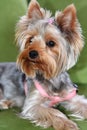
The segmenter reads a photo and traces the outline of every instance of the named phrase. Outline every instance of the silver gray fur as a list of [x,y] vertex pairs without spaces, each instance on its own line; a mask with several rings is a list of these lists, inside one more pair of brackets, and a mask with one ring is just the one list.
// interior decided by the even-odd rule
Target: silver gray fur
[[[25,98],[24,85],[25,80],[26,80],[27,84],[27,85],[29,88],[33,88],[34,84],[33,83],[33,79],[29,79],[28,77],[27,81],[26,78],[24,74],[20,71],[17,69],[16,64],[17,63],[11,62],[13,63],[10,62],[6,63],[0,63],[0,91],[1,89],[0,98],[1,96],[0,101],[1,104],[4,100],[9,100],[15,103],[11,106],[13,107],[14,106],[20,107],[23,106]],[[71,81],[69,76],[68,73],[64,72],[65,73],[61,73],[58,77],[53,78],[55,79],[50,79],[49,81],[43,78],[45,77],[41,76],[43,75],[37,74],[36,79],[43,84],[45,85],[43,86],[49,87],[49,91],[59,92],[63,89],[70,89],[67,87],[73,87],[73,85],[72,81]],[[0,109],[3,109],[1,105]]]

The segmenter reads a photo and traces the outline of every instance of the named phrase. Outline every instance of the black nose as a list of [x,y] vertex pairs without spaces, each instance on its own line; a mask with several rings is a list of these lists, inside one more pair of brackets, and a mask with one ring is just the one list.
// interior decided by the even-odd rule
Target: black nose
[[38,57],[38,52],[35,50],[33,50],[29,52],[29,57],[32,59],[34,59]]

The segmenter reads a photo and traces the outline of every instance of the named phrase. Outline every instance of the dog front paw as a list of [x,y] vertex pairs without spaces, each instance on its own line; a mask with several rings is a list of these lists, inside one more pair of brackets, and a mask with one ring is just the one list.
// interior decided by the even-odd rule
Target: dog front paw
[[12,103],[10,100],[8,100],[2,99],[4,100],[0,100],[0,110],[10,109],[9,108],[11,107]]
[[77,124],[70,120],[66,121],[65,120],[64,126],[64,130],[79,130],[78,126],[77,125]]
[[85,96],[80,96],[80,100],[79,98],[80,102],[79,100],[75,106],[76,109],[75,110],[73,113],[74,113],[75,116],[76,114],[76,117],[82,119],[82,120],[87,119],[87,99],[85,98],[83,97]]

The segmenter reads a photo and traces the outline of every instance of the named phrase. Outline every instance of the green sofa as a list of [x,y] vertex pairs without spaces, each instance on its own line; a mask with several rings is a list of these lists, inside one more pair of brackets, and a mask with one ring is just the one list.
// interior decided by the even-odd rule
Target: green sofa
[[[24,15],[27,8],[27,1],[25,0],[0,0],[0,62],[12,61],[16,61],[17,56],[18,52],[17,47],[15,47],[15,26],[20,17],[20,16]],[[87,19],[86,15],[87,9],[87,0],[48,0],[38,0],[43,7],[49,9],[51,9],[54,13],[58,8],[58,10],[62,10],[68,5],[72,3],[74,3],[77,9],[77,14],[83,30],[83,34],[85,38],[85,46],[83,50],[76,66],[72,68],[69,72],[73,81],[77,83],[79,83],[78,84],[80,88],[79,93],[84,94],[87,96],[87,57],[87,37],[86,39],[87,33]],[[3,111],[0,112],[0,130],[34,130],[34,129],[38,130],[42,129],[40,127],[36,127],[29,122],[29,121],[21,119],[16,115],[18,112],[18,110],[14,108],[9,110]],[[84,121],[79,121],[77,122],[81,129],[82,130],[87,130],[87,123]],[[48,129],[51,130],[51,128]]]

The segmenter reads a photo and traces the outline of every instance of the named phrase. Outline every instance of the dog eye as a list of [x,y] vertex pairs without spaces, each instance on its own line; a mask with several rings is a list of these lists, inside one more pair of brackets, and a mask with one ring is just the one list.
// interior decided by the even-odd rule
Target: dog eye
[[54,47],[55,46],[55,42],[53,41],[50,41],[46,42],[46,45],[49,47]]
[[31,43],[33,39],[33,36],[29,38],[29,43]]

